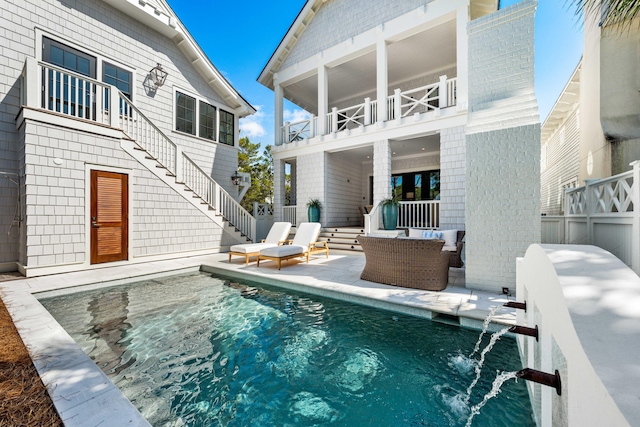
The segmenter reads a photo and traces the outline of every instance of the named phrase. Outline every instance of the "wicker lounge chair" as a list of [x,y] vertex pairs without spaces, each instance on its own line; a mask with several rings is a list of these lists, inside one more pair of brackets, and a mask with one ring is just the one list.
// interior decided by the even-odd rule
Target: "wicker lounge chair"
[[366,263],[360,277],[365,280],[397,286],[435,291],[440,291],[446,288],[448,281],[449,259],[449,251],[442,251],[444,240],[433,240],[406,238],[390,238],[366,236],[359,236],[358,240],[365,253]]
[[245,264],[248,264],[250,257],[257,257],[261,249],[265,249],[271,247],[276,247],[285,242],[288,238],[291,227],[291,222],[275,222],[272,226],[267,236],[261,243],[257,243],[233,245],[230,248],[228,261],[231,262],[232,255],[241,256],[245,256]]
[[319,223],[300,223],[293,240],[287,245],[273,247],[260,250],[257,265],[259,268],[261,260],[272,260],[277,262],[278,270],[280,270],[282,261],[294,258],[305,257],[308,264],[310,254],[325,252],[327,259],[329,252],[327,242],[317,242],[321,227]]

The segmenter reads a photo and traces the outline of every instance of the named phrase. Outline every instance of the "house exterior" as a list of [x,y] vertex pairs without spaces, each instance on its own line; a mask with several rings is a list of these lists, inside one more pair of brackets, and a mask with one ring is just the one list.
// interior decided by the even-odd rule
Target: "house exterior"
[[240,189],[230,178],[237,169],[238,119],[256,111],[221,75],[164,0],[26,0],[1,3],[3,43],[0,88],[0,228],[0,269],[19,270],[27,276],[96,268],[111,263],[127,263],[223,251],[231,244],[245,241],[255,233],[255,220],[235,202]]
[[[500,291],[503,286],[513,288],[515,281],[515,258],[540,239],[539,206],[539,121],[533,87],[533,20],[537,2],[526,0],[500,11],[496,0],[424,0],[368,2],[364,0],[308,0],[259,76],[259,82],[275,91],[274,219],[307,220],[306,202],[318,198],[323,206],[320,222],[329,227],[359,227],[362,219],[359,208],[370,207],[373,212],[366,217],[365,231],[374,234],[381,225],[379,201],[395,195],[401,202],[398,227],[466,229],[466,286]],[[284,122],[284,98],[311,114],[307,120]],[[289,200],[285,202],[285,186],[292,188]]]
[[546,215],[560,215],[564,213],[564,191],[569,188],[575,188],[582,184],[584,177],[580,177],[580,148],[581,136],[580,127],[581,123],[580,114],[580,94],[582,61],[580,62],[573,73],[542,126],[541,131],[541,214]]

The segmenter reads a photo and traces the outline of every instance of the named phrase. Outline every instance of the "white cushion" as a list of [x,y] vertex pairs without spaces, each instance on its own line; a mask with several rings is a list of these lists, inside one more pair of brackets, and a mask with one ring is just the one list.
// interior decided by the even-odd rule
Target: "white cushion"
[[455,252],[457,251],[457,246],[443,246],[442,251],[446,251]]
[[264,240],[264,243],[269,243],[276,244],[287,239],[290,231],[291,226],[291,222],[274,222],[268,234]]
[[422,238],[423,236],[423,231],[425,231],[421,229],[409,228],[408,231],[408,237],[413,238]]
[[267,248],[277,246],[277,243],[255,243],[251,244],[242,244],[234,245],[230,247],[230,252],[244,253],[245,254],[258,252],[262,250]]
[[308,247],[312,243],[316,242],[320,232],[321,225],[318,223],[301,223],[298,227],[294,238],[292,244],[293,245]]
[[302,254],[306,253],[308,249],[308,246],[294,245],[284,245],[280,246],[276,246],[269,248],[262,249],[260,252],[260,256],[279,257],[283,257],[291,255]]
[[457,242],[457,236],[458,230],[442,230],[442,239],[446,241],[445,242],[444,247],[451,246],[456,246]]

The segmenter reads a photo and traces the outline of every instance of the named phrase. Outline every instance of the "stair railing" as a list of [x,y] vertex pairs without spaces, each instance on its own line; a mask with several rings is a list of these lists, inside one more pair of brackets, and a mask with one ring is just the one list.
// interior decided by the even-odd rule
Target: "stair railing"
[[184,184],[206,203],[218,211],[220,215],[245,236],[255,242],[256,236],[256,219],[247,211],[227,192],[189,157],[155,125],[118,90],[117,97],[112,98],[111,105],[119,105],[120,111],[120,128],[172,174],[176,177],[176,181]]

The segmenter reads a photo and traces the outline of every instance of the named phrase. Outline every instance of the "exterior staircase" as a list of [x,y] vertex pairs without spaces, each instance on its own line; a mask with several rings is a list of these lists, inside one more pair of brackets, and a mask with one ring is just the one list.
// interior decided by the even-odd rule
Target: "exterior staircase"
[[365,234],[364,228],[345,228],[341,227],[335,228],[331,228],[327,227],[322,229],[321,233],[318,240],[327,242],[330,249],[353,251],[362,252],[362,248],[358,242],[357,237]]

